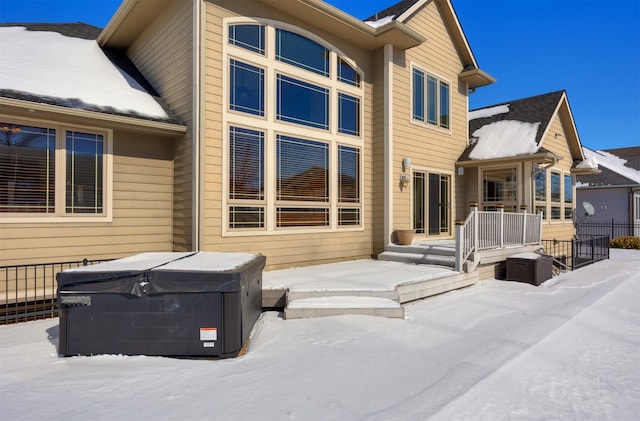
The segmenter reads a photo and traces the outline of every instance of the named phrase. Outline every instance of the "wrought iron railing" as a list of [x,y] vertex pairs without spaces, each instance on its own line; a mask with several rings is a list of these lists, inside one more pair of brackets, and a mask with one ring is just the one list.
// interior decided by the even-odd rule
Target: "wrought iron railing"
[[610,255],[610,245],[608,236],[602,236],[598,237],[584,238],[569,240],[541,240],[546,254],[553,256],[555,266],[562,270],[574,270],[579,268],[602,260],[609,259]]
[[81,261],[0,266],[0,324],[4,324],[56,317],[58,313],[56,297],[57,287],[56,274],[66,269],[99,263],[112,259],[92,260],[85,259]]
[[636,236],[640,237],[640,222],[633,223],[613,220],[607,221],[591,221],[589,220],[576,223],[576,232],[579,237],[591,237],[608,236],[612,239],[624,236]]

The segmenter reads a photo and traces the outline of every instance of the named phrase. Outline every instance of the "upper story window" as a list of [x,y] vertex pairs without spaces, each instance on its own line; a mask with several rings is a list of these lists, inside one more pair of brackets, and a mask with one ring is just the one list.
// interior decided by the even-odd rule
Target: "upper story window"
[[238,24],[229,26],[229,43],[256,53],[263,55],[265,54],[265,28],[263,25],[251,24]]
[[295,123],[324,130],[329,130],[329,89],[279,74],[277,76],[277,119],[282,121]]
[[414,121],[445,129],[450,129],[450,84],[424,71],[417,68],[412,68],[412,117]]
[[106,189],[105,175],[106,145],[105,133],[85,131],[61,126],[41,126],[2,122],[0,126],[0,213],[7,214],[60,216],[84,214],[104,215],[104,197]]
[[224,148],[228,174],[225,178],[225,232],[241,233],[255,231],[267,233],[298,229],[329,230],[362,227],[362,121],[364,92],[361,73],[351,61],[334,48],[304,30],[270,22],[265,24],[231,24],[225,50],[226,64],[225,81],[229,94],[225,100],[224,129],[228,135]]
[[230,110],[239,111],[259,116],[264,116],[265,109],[264,98],[264,70],[258,67],[254,66],[232,59],[231,58],[229,71],[230,85]]
[[360,87],[360,76],[358,72],[347,62],[343,58],[339,57],[338,60],[337,77],[339,81],[358,87]]
[[329,76],[329,50],[322,45],[310,39],[295,33],[282,29],[276,29],[276,59],[281,61],[324,76]]
[[360,136],[360,99],[350,95],[339,93],[338,96],[338,132],[356,136]]

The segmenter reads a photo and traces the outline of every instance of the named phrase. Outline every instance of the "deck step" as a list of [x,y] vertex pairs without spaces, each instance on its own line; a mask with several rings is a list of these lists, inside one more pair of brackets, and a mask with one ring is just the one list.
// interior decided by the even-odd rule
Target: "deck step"
[[468,273],[462,272],[455,272],[449,275],[423,282],[414,282],[404,283],[396,286],[399,298],[399,302],[403,304],[409,302],[425,298],[458,289],[473,285],[479,281],[479,274],[477,271]]
[[350,314],[367,315],[391,318],[404,318],[404,309],[401,304],[391,299],[378,297],[362,296],[328,296],[324,297],[303,298],[290,301],[285,309],[285,319],[294,319],[329,316]]
[[434,244],[422,244],[416,243],[416,244],[405,246],[403,245],[389,244],[385,246],[384,251],[403,253],[407,253],[424,254],[434,255],[455,256],[455,248],[451,246]]
[[350,297],[373,297],[389,299],[398,302],[398,294],[395,289],[385,290],[364,290],[366,289],[358,290],[348,289],[342,290],[338,289],[326,290],[314,290],[292,289],[287,292],[287,302],[291,302],[295,300],[310,298],[339,297],[349,296]]
[[443,255],[435,254],[413,253],[390,251],[384,251],[378,255],[378,260],[393,261],[406,263],[421,264],[444,266],[453,268],[455,265],[455,256]]

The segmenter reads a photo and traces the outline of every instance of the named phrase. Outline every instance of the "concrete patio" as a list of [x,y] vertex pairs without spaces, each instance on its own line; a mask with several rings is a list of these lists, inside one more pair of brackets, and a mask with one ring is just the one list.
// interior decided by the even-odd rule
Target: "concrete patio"
[[286,319],[346,314],[366,314],[387,317],[404,317],[403,303],[412,301],[474,284],[479,280],[477,273],[461,273],[444,266],[375,260],[357,260],[344,262],[263,272],[263,308],[284,308]]

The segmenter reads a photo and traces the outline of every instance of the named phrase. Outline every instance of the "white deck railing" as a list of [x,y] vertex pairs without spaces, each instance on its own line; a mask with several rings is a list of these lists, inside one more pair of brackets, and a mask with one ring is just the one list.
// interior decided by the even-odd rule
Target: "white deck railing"
[[461,272],[464,263],[473,252],[509,247],[541,244],[542,215],[528,214],[525,208],[521,213],[505,213],[503,208],[496,211],[479,211],[477,206],[472,206],[470,214],[464,222],[456,226],[456,258],[455,269]]

